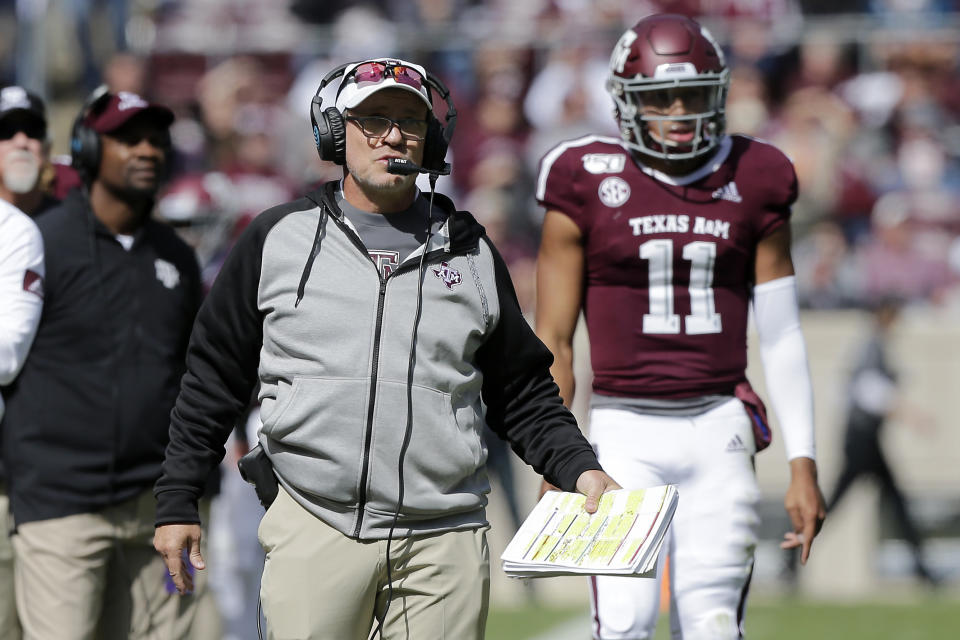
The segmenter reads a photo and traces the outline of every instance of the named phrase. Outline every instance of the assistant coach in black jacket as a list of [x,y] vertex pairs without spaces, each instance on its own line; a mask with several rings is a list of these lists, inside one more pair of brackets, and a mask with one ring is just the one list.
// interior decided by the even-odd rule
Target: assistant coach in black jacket
[[3,444],[16,532],[13,539],[18,565],[16,580],[18,609],[26,637],[47,640],[101,640],[107,638],[184,638],[194,606],[171,593],[165,567],[152,549],[154,505],[151,489],[159,474],[168,437],[169,415],[178,391],[188,337],[202,295],[198,267],[193,251],[166,226],[149,218],[170,148],[169,128],[174,116],[166,107],[149,103],[133,93],[104,94],[87,108],[76,126],[72,146],[75,163],[85,178],[85,188],[71,192],[62,204],[36,219],[48,253],[45,305],[34,346],[22,372],[8,392]]

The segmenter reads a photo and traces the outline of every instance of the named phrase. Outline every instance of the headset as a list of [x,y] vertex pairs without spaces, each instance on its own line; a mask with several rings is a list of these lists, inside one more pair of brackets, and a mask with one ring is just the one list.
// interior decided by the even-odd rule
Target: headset
[[[336,78],[343,76],[347,67],[361,63],[343,64],[329,72],[321,81],[311,103],[310,116],[317,150],[321,159],[345,166],[346,158],[345,120],[342,113],[335,107],[323,108],[320,94],[325,87]],[[423,173],[431,173],[443,175],[449,173],[449,166],[445,161],[446,152],[453,135],[457,117],[457,112],[448,89],[439,78],[425,71],[424,81],[428,88],[428,94],[432,98],[431,89],[437,92],[447,105],[448,109],[442,125],[431,109],[428,118],[428,130],[425,138],[423,159],[421,167]]]
[[104,108],[112,95],[107,85],[103,83],[93,91],[85,100],[81,109],[72,126],[70,147],[71,155],[71,166],[76,169],[85,183],[89,184],[97,176],[101,157],[101,147],[99,134],[87,125],[85,121],[90,114],[95,113]]

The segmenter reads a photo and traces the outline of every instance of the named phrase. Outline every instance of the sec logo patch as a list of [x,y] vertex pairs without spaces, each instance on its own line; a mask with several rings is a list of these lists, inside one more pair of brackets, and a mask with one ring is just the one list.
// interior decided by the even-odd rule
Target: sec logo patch
[[621,178],[613,176],[605,179],[600,183],[598,190],[598,194],[602,203],[609,207],[614,208],[623,205],[628,199],[631,193],[630,188],[627,182]]

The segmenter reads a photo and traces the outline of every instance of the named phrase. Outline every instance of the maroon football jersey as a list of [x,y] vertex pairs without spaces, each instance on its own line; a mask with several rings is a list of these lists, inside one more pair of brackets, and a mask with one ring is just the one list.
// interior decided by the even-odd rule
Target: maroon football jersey
[[548,210],[558,210],[571,218],[582,231],[585,255],[585,281],[584,312],[589,332],[595,391],[606,395],[640,398],[681,398],[709,394],[733,394],[734,386],[745,379],[747,318],[757,242],[787,222],[797,193],[796,176],[790,161],[772,145],[744,136],[730,136],[723,141],[715,157],[697,172],[681,178],[667,176],[639,164],[615,138],[590,136],[560,144],[542,158],[536,198]]

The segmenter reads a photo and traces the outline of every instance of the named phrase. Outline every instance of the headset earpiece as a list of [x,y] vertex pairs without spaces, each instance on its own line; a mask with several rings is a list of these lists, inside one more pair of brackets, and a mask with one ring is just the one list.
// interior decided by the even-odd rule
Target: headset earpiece
[[84,103],[72,126],[70,147],[71,153],[71,165],[78,171],[82,180],[88,184],[95,178],[98,173],[101,155],[101,148],[99,135],[84,123],[87,116],[103,106],[111,96],[106,85],[101,85],[90,94]]
[[447,105],[448,109],[443,124],[432,112],[429,116],[428,131],[425,140],[422,167],[434,171],[444,171],[446,165],[445,158],[453,134],[457,119],[457,112],[448,88],[437,77],[427,73],[426,82],[429,88],[436,92]]
[[345,125],[343,117],[339,110],[334,107],[323,109],[322,104],[321,91],[333,80],[342,74],[349,63],[340,66],[330,72],[322,79],[316,92],[311,102],[310,114],[316,148],[319,155],[322,160],[333,162],[338,165],[345,165]]
[[438,171],[443,169],[445,159],[447,150],[447,141],[445,140],[443,127],[437,118],[430,113],[427,132],[425,138],[423,155],[421,166],[425,169]]
[[99,136],[88,127],[78,122],[74,127],[71,139],[71,164],[78,172],[83,180],[88,183],[95,178],[99,168],[100,156],[100,145]]
[[338,165],[345,165],[345,149],[346,145],[345,132],[345,123],[342,115],[339,110],[333,107],[329,107],[320,112],[319,117],[314,114],[314,135],[317,149],[321,159],[333,162]]

